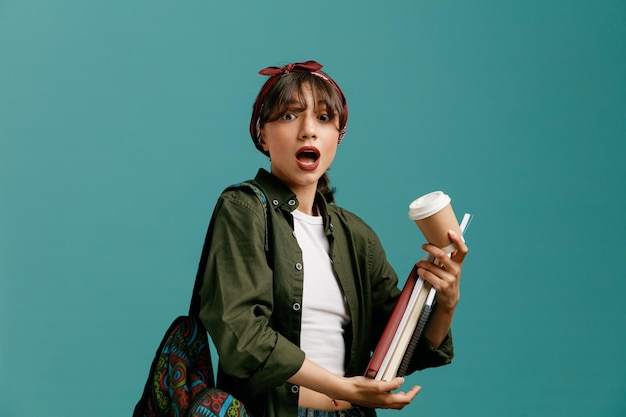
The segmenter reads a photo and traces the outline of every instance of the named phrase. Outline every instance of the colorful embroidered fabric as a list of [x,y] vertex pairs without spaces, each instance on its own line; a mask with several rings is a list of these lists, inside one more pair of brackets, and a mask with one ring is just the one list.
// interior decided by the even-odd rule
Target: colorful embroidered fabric
[[242,403],[229,394],[214,387],[213,373],[209,349],[207,333],[197,317],[181,316],[174,321],[164,338],[153,362],[153,367],[150,374],[152,378],[147,386],[144,396],[143,413],[136,409],[134,416],[154,417],[248,417],[249,415]]

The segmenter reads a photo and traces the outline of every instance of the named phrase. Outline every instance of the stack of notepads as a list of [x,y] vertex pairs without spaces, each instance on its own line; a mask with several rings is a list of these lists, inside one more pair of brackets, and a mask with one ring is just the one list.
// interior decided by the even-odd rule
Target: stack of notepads
[[[417,267],[414,266],[403,288],[396,305],[383,332],[366,371],[366,376],[379,380],[388,381],[397,376],[405,376],[415,348],[421,337],[435,301],[436,290],[426,281],[417,275]],[[466,213],[460,225],[461,232],[465,232],[472,216]],[[432,259],[429,254],[425,259]]]

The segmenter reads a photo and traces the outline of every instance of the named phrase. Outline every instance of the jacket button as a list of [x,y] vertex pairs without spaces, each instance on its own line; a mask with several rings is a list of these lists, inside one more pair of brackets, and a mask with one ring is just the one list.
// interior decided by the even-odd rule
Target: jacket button
[[295,267],[298,271],[300,271],[304,268],[303,267],[301,263],[297,263],[296,262]]
[[291,388],[291,392],[294,394],[297,394],[299,391],[299,387],[297,385],[293,385]]
[[294,303],[292,307],[294,311],[299,311],[301,307],[299,303],[295,302],[297,303]]
[[278,200],[274,200],[272,201],[273,205],[277,206],[279,205],[279,201]]
[[288,205],[293,206],[296,204],[295,200],[291,199],[293,200],[290,200],[288,201]]

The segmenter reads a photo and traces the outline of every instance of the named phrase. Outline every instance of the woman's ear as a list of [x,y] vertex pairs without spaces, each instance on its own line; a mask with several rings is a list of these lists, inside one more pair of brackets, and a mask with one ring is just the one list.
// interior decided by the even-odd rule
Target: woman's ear
[[261,144],[262,149],[267,152],[268,151],[268,147],[266,142],[263,138],[262,133],[259,135],[258,142],[260,146]]

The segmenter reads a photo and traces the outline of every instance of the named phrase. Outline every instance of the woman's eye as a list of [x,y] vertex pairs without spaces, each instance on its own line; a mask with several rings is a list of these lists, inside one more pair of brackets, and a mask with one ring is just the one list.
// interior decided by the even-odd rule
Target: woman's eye
[[330,120],[330,116],[327,114],[321,114],[318,118],[322,121],[328,121]]
[[287,120],[291,120],[295,119],[295,115],[290,113],[289,113],[282,115],[282,119]]

